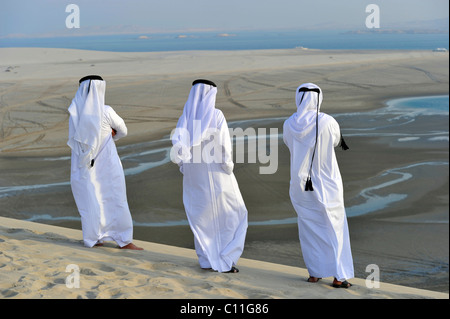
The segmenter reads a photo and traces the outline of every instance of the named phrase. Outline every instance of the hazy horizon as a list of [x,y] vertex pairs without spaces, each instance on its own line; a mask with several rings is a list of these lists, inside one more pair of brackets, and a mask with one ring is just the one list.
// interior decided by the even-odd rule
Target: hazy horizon
[[103,35],[112,34],[192,32],[208,31],[215,32],[231,32],[251,30],[357,30],[366,28],[365,23],[367,17],[366,6],[375,3],[380,9],[380,29],[436,29],[448,31],[448,18],[449,2],[445,0],[380,0],[376,1],[348,0],[337,1],[329,0],[319,0],[312,2],[297,0],[280,0],[276,1],[260,0],[229,0],[225,2],[215,2],[200,0],[185,1],[181,0],[158,1],[130,0],[126,2],[118,0],[99,1],[77,0],[71,3],[78,5],[80,13],[80,27],[69,29],[66,25],[66,18],[71,14],[65,11],[68,3],[56,0],[2,0],[0,14],[0,38]]

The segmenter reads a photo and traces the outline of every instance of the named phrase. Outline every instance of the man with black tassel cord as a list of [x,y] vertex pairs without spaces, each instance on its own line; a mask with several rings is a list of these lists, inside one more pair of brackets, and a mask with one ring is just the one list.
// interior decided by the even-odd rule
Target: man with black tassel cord
[[343,150],[349,149],[341,135],[339,125],[335,119],[327,114],[320,112],[320,107],[323,100],[322,90],[316,85],[312,83],[305,83],[296,89],[296,97],[297,111],[285,121],[283,129],[283,138],[290,151],[291,174],[290,187],[290,198],[298,216],[299,235],[303,257],[310,276],[307,282],[318,282],[321,278],[334,277],[332,286],[338,288],[348,288],[352,285],[346,280],[354,277],[353,261],[350,244],[347,220],[344,204],[343,184],[334,150],[336,146],[341,146]]

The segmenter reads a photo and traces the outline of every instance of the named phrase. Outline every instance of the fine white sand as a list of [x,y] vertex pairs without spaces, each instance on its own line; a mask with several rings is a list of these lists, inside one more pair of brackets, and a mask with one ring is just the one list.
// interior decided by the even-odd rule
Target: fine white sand
[[[365,279],[351,279],[353,286],[349,289],[339,289],[331,287],[332,278],[326,278],[315,284],[306,282],[308,275],[305,269],[246,259],[240,259],[239,264],[240,273],[234,274],[225,274],[202,270],[198,266],[197,258],[193,250],[135,240],[136,245],[143,247],[144,251],[119,250],[114,243],[106,243],[104,247],[87,248],[83,246],[81,239],[81,231],[77,230],[0,217],[0,293],[2,298],[163,298],[198,299],[218,298],[263,299],[272,298],[295,299],[306,298],[329,299],[342,298],[361,299],[365,298],[378,299],[431,298],[436,299],[449,298],[448,294],[382,283],[379,288],[367,288]],[[74,273],[70,265],[78,265],[80,287],[76,288],[66,284],[66,278]]]

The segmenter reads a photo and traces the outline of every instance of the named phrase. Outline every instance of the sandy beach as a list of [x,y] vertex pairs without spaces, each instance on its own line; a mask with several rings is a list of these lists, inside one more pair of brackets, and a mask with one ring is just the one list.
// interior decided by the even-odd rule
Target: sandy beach
[[[415,51],[330,51],[301,49],[244,51],[195,51],[140,53],[121,53],[58,49],[0,48],[0,243],[0,293],[3,298],[197,298],[289,299],[306,298],[331,299],[371,299],[448,298],[449,227],[448,222],[448,117],[419,117],[414,122],[388,126],[383,124],[386,116],[372,113],[385,107],[387,101],[397,98],[420,96],[448,95],[449,63],[447,52]],[[376,192],[381,198],[394,194],[407,194],[406,199],[370,213],[348,218],[356,276],[351,289],[333,289],[329,278],[316,285],[309,284],[299,245],[297,224],[291,222],[271,223],[270,220],[291,220],[296,216],[289,199],[289,155],[281,140],[278,146],[278,169],[276,174],[259,175],[260,163],[236,163],[235,174],[248,209],[250,222],[244,254],[238,265],[241,271],[237,276],[200,271],[182,202],[182,177],[175,164],[166,161],[167,138],[180,116],[192,82],[195,78],[208,78],[218,84],[217,108],[221,109],[229,122],[238,126],[245,120],[269,119],[245,125],[282,129],[282,121],[295,111],[294,92],[300,83],[315,82],[325,91],[322,111],[336,116],[344,134],[348,133],[349,152],[336,152],[344,181],[346,205],[358,208],[361,191],[390,180],[390,173],[406,170],[411,176],[408,181]],[[128,200],[135,225],[134,238],[145,250],[141,252],[121,251],[112,244],[90,250],[82,246],[79,217],[69,186],[70,150],[67,145],[68,119],[67,109],[77,89],[78,79],[88,74],[100,74],[106,81],[106,100],[126,122],[129,135],[117,143],[126,174]],[[77,264],[81,271],[81,288],[68,289],[65,284],[66,265]],[[380,288],[366,288],[366,265],[379,265],[382,283]],[[447,130],[447,140],[430,143],[425,137],[406,143],[418,130],[425,132]],[[379,135],[356,134],[372,122],[379,122]]]

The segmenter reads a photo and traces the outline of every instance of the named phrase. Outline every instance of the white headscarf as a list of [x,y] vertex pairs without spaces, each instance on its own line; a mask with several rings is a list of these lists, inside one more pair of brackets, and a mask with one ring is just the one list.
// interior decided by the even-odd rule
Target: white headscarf
[[69,137],[67,144],[79,157],[79,168],[85,165],[90,166],[91,161],[97,154],[100,147],[101,125],[104,109],[106,83],[102,80],[94,80],[88,79],[81,82],[77,92],[68,110],[70,114]]
[[[316,120],[323,98],[322,90],[316,85],[312,83],[306,83],[299,86],[296,91],[296,98],[297,112],[290,118],[288,122],[296,139],[300,140],[307,145],[313,145],[315,141]],[[301,88],[316,89],[320,89],[320,94],[313,91],[305,91],[307,92],[300,91]],[[304,137],[308,136],[308,138]]]
[[199,145],[204,139],[209,137],[208,132],[217,129],[217,121],[215,111],[215,104],[217,92],[217,89],[213,83],[209,81],[204,81],[210,84],[194,81],[187,101],[185,104],[183,112],[178,121],[175,132],[172,137],[172,143],[180,148],[183,154],[179,154],[181,159],[185,161],[190,159],[190,151],[191,147]]

